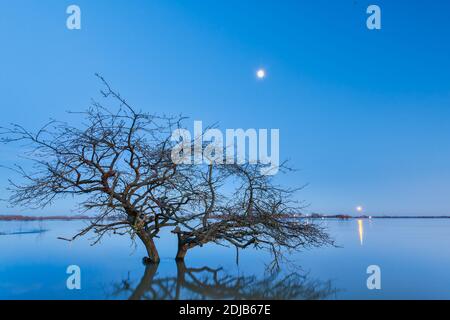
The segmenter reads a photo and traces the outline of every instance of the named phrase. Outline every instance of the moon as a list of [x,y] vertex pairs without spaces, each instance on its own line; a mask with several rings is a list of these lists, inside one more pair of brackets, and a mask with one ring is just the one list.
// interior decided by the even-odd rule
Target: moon
[[256,73],[257,78],[260,79],[264,79],[266,76],[266,71],[263,69],[259,69]]

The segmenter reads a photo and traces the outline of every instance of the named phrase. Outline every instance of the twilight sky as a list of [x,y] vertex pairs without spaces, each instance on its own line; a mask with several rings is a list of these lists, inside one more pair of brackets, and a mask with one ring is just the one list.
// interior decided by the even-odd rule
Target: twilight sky
[[[51,118],[72,121],[66,110],[81,110],[88,106],[91,98],[98,98],[101,85],[93,75],[99,72],[137,108],[152,113],[183,114],[191,118],[185,123],[190,127],[195,119],[207,124],[218,123],[221,128],[280,128],[280,156],[300,171],[290,176],[278,176],[279,180],[288,185],[310,185],[297,196],[310,204],[308,211],[327,213],[355,213],[356,206],[363,206],[366,214],[419,215],[450,214],[450,26],[448,22],[450,2],[442,0],[393,1],[317,0],[313,1],[209,0],[112,1],[102,0],[44,1],[0,0],[0,76],[1,108],[0,127],[13,122],[35,129]],[[382,11],[382,30],[372,32],[366,28],[366,9],[369,4],[378,4]],[[82,30],[66,29],[66,7],[72,4],[80,6],[82,14]],[[17,161],[18,147],[0,145],[0,165],[10,165]],[[35,214],[68,214],[74,202],[68,199]],[[4,169],[0,169],[0,197],[5,198],[6,180],[15,176]],[[10,208],[0,201],[0,214],[33,212]],[[266,69],[267,77],[261,81],[255,75],[258,68]]]

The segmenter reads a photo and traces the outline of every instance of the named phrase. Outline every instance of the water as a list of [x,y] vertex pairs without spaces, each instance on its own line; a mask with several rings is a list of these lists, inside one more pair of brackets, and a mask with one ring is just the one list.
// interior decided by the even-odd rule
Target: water
[[[145,253],[139,242],[136,248],[126,237],[116,236],[106,237],[99,245],[91,246],[88,238],[69,243],[56,238],[71,236],[84,225],[84,221],[10,222],[0,222],[0,299],[126,299],[130,298],[153,299],[262,299],[267,298],[290,299],[450,299],[450,220],[440,219],[381,219],[379,220],[348,221],[328,220],[322,221],[339,246],[313,249],[289,255],[289,262],[284,262],[278,275],[268,272],[270,256],[263,252],[248,250],[240,252],[238,265],[235,249],[210,245],[190,251],[184,264],[175,264],[175,239],[170,233],[164,234],[157,242],[162,259],[158,268],[146,267],[140,262]],[[81,269],[81,290],[67,290],[66,285],[67,275],[66,270],[69,265],[78,265]],[[366,270],[369,265],[378,265],[381,269],[381,290],[368,290],[366,283],[368,276]]]

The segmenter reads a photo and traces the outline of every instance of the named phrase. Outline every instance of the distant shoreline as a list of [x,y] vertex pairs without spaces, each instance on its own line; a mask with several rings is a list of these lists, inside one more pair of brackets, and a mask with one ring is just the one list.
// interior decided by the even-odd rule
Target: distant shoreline
[[355,219],[450,219],[450,216],[391,216],[389,215],[377,216],[359,215],[361,216],[341,215],[329,215],[314,214],[307,216],[307,218],[314,219],[338,219],[342,220]]
[[83,220],[91,220],[92,218],[93,217],[77,215],[79,216],[33,216],[13,215],[0,215],[0,221],[53,221],[57,220],[62,221]]
[[[363,215],[359,216],[343,215],[331,215],[311,214],[313,215],[292,216],[305,219],[337,219],[341,220],[360,219],[450,219],[450,216],[391,216],[387,215],[381,216],[371,216]],[[94,217],[80,215],[74,216],[35,216],[13,215],[0,215],[0,221],[63,221],[86,220],[92,220]]]

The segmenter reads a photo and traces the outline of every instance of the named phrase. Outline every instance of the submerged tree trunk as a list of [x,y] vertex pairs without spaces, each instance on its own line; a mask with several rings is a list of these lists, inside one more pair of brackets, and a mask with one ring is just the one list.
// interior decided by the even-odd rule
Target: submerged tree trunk
[[188,249],[188,245],[180,243],[179,242],[178,247],[176,258],[177,261],[183,261],[187,253]]
[[140,230],[137,234],[141,240],[144,244],[147,251],[148,256],[145,260],[145,262],[152,263],[156,263],[156,264],[160,262],[160,258],[155,244],[153,240],[145,231],[146,230]]

